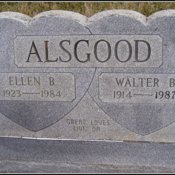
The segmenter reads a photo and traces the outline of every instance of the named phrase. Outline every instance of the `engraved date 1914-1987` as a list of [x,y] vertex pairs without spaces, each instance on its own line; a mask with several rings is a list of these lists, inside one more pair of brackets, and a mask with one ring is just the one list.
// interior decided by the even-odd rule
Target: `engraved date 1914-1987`
[[175,103],[175,75],[173,74],[123,74],[107,73],[103,73],[99,78],[99,98],[104,102],[111,102],[142,103],[150,103],[148,102],[157,103],[164,103],[166,102]]
[[130,91],[126,92],[128,91],[114,91],[113,94],[114,94],[114,98],[117,99],[128,98],[130,99],[134,97],[135,96],[152,96],[156,99],[164,99],[162,98],[167,99],[175,99],[175,91],[156,91],[155,93],[149,94],[142,93],[142,94],[137,93],[133,93]]

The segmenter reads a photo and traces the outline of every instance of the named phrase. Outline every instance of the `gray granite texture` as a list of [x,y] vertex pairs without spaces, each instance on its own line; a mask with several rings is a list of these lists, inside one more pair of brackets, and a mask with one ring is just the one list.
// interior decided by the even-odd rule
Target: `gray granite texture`
[[137,12],[128,10],[112,10],[100,12],[89,18],[74,12],[58,10],[41,13],[33,18],[16,12],[0,12],[0,136],[0,172],[29,172],[33,166],[33,171],[38,172],[119,172],[123,171],[138,172],[173,172],[175,156],[174,146],[175,138],[175,110],[174,106],[175,96],[175,10],[164,10],[147,17]]
[[1,39],[0,44],[0,77],[1,81],[0,90],[0,136],[43,138],[74,139],[91,140],[109,140],[120,141],[124,140],[135,141],[174,142],[174,123],[175,119],[174,114],[175,77],[174,72],[174,33],[175,23],[174,10],[167,10],[158,12],[148,17],[134,11],[126,10],[111,10],[100,12],[89,18],[74,12],[64,11],[52,11],[44,12],[32,18],[25,15],[13,12],[2,12],[0,15],[0,35]]
[[174,155],[175,148],[175,144],[169,144],[134,142],[124,142],[86,141],[64,140],[39,140],[29,139],[1,138],[0,141],[0,172],[11,173],[17,173],[21,172],[28,173],[93,173],[175,173],[175,153]]
[[[35,73],[63,73],[68,72],[72,74],[76,80],[76,84],[74,84],[73,88],[76,89],[76,97],[74,100],[66,101],[54,101],[42,100],[28,101],[28,97],[24,100],[18,100],[14,101],[8,100],[7,101],[1,100],[0,105],[0,112],[14,122],[32,131],[38,131],[51,125],[55,123],[61,119],[66,115],[72,111],[82,98],[85,94],[90,84],[95,70],[93,69],[84,69],[78,68],[74,69],[68,68],[69,69],[61,68],[19,68],[14,64],[15,58],[14,45],[14,41],[17,36],[27,35],[38,36],[46,36],[63,35],[67,34],[70,35],[85,34],[89,34],[89,30],[82,25],[81,22],[85,17],[71,12],[65,12],[59,11],[58,13],[50,12],[37,16],[33,19],[24,15],[16,13],[6,12],[0,14],[0,26],[4,26],[0,30],[0,35],[1,39],[0,50],[1,55],[0,56],[1,64],[0,68],[1,72],[10,73],[32,73],[31,77]],[[15,46],[22,54],[23,48]],[[79,17],[81,19],[78,21]],[[26,40],[26,44],[28,43]],[[27,90],[26,88],[23,90]],[[64,79],[64,73],[63,76]]]

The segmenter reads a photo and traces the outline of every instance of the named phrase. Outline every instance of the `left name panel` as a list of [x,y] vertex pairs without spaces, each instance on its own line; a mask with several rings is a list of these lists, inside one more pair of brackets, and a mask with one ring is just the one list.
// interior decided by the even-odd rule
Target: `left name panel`
[[75,98],[75,82],[73,74],[69,73],[0,73],[0,100],[15,100],[36,101],[57,101],[70,102],[74,100]]

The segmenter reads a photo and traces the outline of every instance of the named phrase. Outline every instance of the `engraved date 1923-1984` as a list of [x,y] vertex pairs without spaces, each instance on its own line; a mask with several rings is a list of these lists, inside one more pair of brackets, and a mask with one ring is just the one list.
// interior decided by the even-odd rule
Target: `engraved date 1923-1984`
[[68,73],[2,73],[0,76],[1,83],[0,84],[0,100],[26,100],[39,101],[37,100],[44,101],[72,101],[75,97],[75,84],[74,77],[72,74]]
[[6,97],[21,97],[23,95],[30,95],[28,94],[33,95],[40,95],[40,97],[48,97],[52,98],[61,97],[61,92],[59,89],[58,91],[52,90],[45,90],[47,89],[42,90],[39,92],[23,92],[20,90],[7,89],[3,90],[3,96]]

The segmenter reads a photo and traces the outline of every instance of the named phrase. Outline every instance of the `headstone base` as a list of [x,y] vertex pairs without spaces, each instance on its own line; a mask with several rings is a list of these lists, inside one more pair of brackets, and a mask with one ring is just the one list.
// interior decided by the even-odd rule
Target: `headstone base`
[[47,140],[31,139],[9,138],[0,138],[0,173],[69,173],[170,173],[175,172],[175,153],[174,155],[175,144],[171,144],[138,142],[121,142],[99,141],[87,141],[65,140]]

